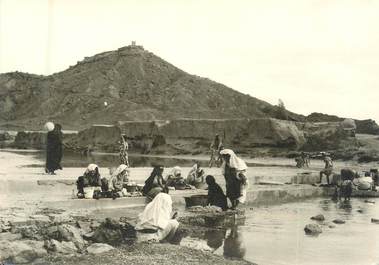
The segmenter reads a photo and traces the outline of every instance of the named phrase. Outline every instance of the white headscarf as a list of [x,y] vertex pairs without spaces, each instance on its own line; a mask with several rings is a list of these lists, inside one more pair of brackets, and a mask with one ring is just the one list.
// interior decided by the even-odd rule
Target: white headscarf
[[172,169],[171,174],[171,175],[175,177],[176,175],[180,173],[181,175],[181,168],[178,166],[176,166]]
[[229,164],[231,168],[235,168],[238,171],[242,171],[247,169],[247,165],[246,164],[243,160],[238,157],[237,156],[231,149],[224,149],[220,151],[221,156],[222,155],[230,155],[230,157]]
[[92,171],[94,171],[99,167],[95,164],[89,164],[86,170],[86,173],[88,173]]
[[157,228],[164,229],[167,227],[168,223],[171,218],[172,206],[172,200],[169,194],[163,193],[158,193],[154,199],[146,206],[144,210],[139,216],[139,221],[136,226],[136,230],[139,230],[147,228]]
[[112,176],[116,177],[121,173],[128,168],[128,166],[124,164],[122,164],[113,172]]

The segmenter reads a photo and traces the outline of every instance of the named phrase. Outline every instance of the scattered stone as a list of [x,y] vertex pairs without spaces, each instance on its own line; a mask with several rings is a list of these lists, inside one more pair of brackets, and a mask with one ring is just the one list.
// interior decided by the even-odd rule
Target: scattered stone
[[26,240],[22,241],[0,241],[0,256],[2,260],[8,260],[14,263],[19,264],[29,264],[36,259],[44,256],[48,253],[44,248],[44,243],[39,241]]
[[92,224],[88,222],[78,221],[76,222],[76,226],[82,230],[85,234],[91,232],[92,230],[91,225]]
[[363,210],[362,209],[358,209],[357,212],[362,213],[363,213]]
[[368,203],[375,204],[375,201],[371,200],[367,200],[367,199],[363,202]]
[[94,243],[87,248],[87,252],[90,254],[99,254],[107,252],[114,249],[115,248],[107,244],[101,243]]
[[318,235],[318,234],[322,233],[322,231],[321,227],[317,224],[307,224],[304,229],[305,233],[309,235]]
[[41,224],[47,224],[51,222],[50,218],[48,216],[44,215],[39,215],[38,214],[30,216],[30,219],[34,220],[36,223]]
[[22,239],[22,234],[18,233],[2,232],[4,233],[0,233],[0,241],[4,240],[7,241],[14,241]]
[[345,224],[345,221],[340,219],[336,219],[332,221],[334,222],[332,223],[339,224]]
[[371,222],[374,223],[379,224],[379,219],[373,218],[371,218]]
[[317,215],[310,218],[310,219],[318,221],[324,221],[325,219],[324,215],[320,214]]
[[19,231],[17,232],[21,233],[22,237],[28,239],[40,241],[40,240],[44,240],[44,238],[41,232],[40,228],[35,225],[32,225],[28,226],[23,226],[19,227],[14,231]]
[[80,250],[83,250],[85,245],[85,242],[81,235],[80,230],[77,228],[73,226],[66,224],[62,224],[57,227],[58,232],[58,236],[57,240],[63,241],[70,241],[74,243],[76,247]]
[[58,224],[63,223],[68,223],[73,221],[73,218],[67,214],[50,214],[48,215],[51,221]]
[[332,224],[329,224],[328,227],[331,228],[335,228],[336,226]]
[[64,241],[60,242],[54,239],[52,239],[48,241],[45,241],[45,248],[49,250],[50,251],[62,254],[72,254],[77,252],[78,250],[74,243],[72,242],[68,242]]
[[112,245],[116,245],[120,244],[125,240],[129,238],[136,238],[136,232],[133,226],[128,223],[121,223],[115,220],[109,218],[105,218],[107,219],[95,230],[91,240],[97,243],[104,243]]

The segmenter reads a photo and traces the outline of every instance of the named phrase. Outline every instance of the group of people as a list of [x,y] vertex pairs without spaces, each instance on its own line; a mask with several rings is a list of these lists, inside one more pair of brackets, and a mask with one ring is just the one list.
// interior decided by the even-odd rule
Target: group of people
[[128,166],[124,164],[119,165],[116,170],[114,170],[109,178],[101,177],[98,165],[94,164],[89,164],[83,175],[78,177],[76,184],[77,184],[77,198],[85,198],[86,193],[85,188],[91,188],[93,192],[93,198],[97,199],[102,198],[115,198],[124,196],[127,192],[126,187],[129,183],[129,173]]
[[[333,161],[330,156],[326,153],[321,153],[325,165],[324,169],[320,171],[320,176],[319,183],[321,183],[324,175],[328,186],[334,186],[335,190],[334,197],[340,199],[344,197],[345,202],[349,200],[354,189],[359,190],[363,190],[370,191],[368,190],[376,191],[376,188],[379,184],[379,174],[377,169],[371,169],[362,176],[356,171],[348,168],[344,168],[340,170],[340,174],[334,174],[333,169]],[[332,179],[329,178],[332,176]]]

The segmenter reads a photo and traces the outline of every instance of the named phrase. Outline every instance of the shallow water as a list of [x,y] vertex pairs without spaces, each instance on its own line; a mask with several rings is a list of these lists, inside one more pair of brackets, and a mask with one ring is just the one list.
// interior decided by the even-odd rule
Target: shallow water
[[[365,203],[363,199],[352,198],[351,202],[344,203],[321,199],[314,199],[301,202],[265,207],[260,207],[246,211],[246,221],[245,225],[226,230],[206,233],[203,238],[197,239],[197,244],[201,245],[203,249],[211,248],[215,253],[229,257],[238,257],[262,265],[292,265],[299,264],[304,265],[323,264],[366,265],[379,264],[379,225],[371,222],[371,218],[379,218],[379,199],[374,199],[375,204]],[[304,228],[306,224],[318,222],[310,220],[310,217],[319,214],[324,214],[326,221],[321,223],[323,232],[318,236],[309,236],[304,233]],[[345,220],[345,224],[335,224],[335,228],[327,227],[337,218]],[[195,240],[188,238],[182,241],[183,246]],[[360,208],[364,213],[357,212]]]

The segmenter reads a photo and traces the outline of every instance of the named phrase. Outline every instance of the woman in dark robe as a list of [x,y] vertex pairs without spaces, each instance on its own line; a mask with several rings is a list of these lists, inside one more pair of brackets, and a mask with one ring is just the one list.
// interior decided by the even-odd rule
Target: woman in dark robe
[[164,192],[168,193],[167,186],[166,188],[165,182],[162,175],[164,169],[163,166],[155,166],[152,172],[149,177],[145,182],[145,184],[142,190],[143,195],[148,197],[148,198],[152,199],[160,192]]
[[208,204],[220,207],[223,211],[227,210],[227,200],[225,195],[223,191],[219,185],[216,182],[214,177],[210,175],[209,175],[207,176],[206,177],[206,182],[208,185]]
[[220,153],[224,161],[222,167],[223,174],[225,178],[226,186],[226,196],[230,200],[232,205],[231,209],[236,209],[239,203],[245,203],[246,199],[247,192],[246,192],[248,184],[245,174],[247,167],[246,163],[241,159],[235,155],[233,151],[229,149],[223,149]]
[[47,138],[46,159],[46,165],[45,172],[51,174],[55,175],[55,170],[60,169],[62,169],[61,164],[60,166],[61,160],[63,155],[62,140],[63,135],[61,130],[62,128],[60,124],[55,124],[54,126],[54,130],[51,131],[47,133]]

